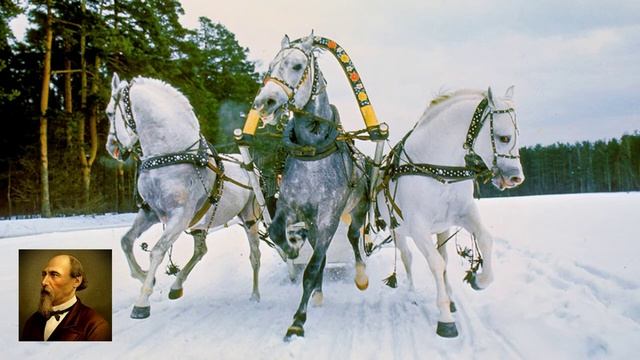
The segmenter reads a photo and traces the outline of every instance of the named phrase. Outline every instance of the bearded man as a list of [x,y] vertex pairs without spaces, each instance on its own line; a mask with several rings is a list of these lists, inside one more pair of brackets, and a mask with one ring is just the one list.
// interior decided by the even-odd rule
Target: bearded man
[[50,259],[42,271],[42,276],[39,309],[26,321],[20,341],[111,341],[111,330],[109,324],[98,312],[83,304],[76,295],[76,291],[80,291],[86,288],[88,282],[82,264],[74,257],[70,255],[57,255]]

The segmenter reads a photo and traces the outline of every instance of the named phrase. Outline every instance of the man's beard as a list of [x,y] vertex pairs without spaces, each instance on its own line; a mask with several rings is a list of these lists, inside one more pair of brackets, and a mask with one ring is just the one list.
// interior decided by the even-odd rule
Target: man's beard
[[53,310],[53,304],[52,306],[53,300],[53,294],[42,288],[41,292],[39,306],[38,311],[44,318],[49,319],[50,315]]

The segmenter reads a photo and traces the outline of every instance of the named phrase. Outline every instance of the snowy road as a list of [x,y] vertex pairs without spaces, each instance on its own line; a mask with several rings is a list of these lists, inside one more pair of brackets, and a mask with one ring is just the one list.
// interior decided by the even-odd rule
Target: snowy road
[[[353,266],[332,266],[325,271],[324,305],[309,308],[305,337],[286,343],[281,340],[299,301],[302,288],[288,280],[285,266],[271,248],[262,245],[261,303],[250,302],[251,276],[248,245],[241,229],[236,226],[208,235],[209,251],[185,284],[185,297],[174,301],[166,298],[173,278],[158,274],[156,290],[151,297],[152,316],[144,320],[129,319],[131,307],[139,291],[140,283],[130,278],[125,259],[119,247],[119,240],[126,227],[48,233],[0,239],[0,280],[9,293],[2,304],[4,322],[0,327],[3,358],[38,358],[45,357],[95,358],[266,359],[571,359],[583,358],[631,359],[640,349],[640,282],[636,275],[640,270],[636,257],[640,246],[635,228],[640,207],[640,193],[529,197],[480,200],[483,219],[495,237],[495,282],[490,288],[477,293],[461,281],[467,266],[454,253],[453,245],[449,244],[450,262],[448,269],[458,310],[455,314],[460,336],[454,339],[442,339],[435,334],[437,319],[434,282],[424,259],[415,249],[413,267],[416,290],[408,289],[403,267],[398,263],[399,288],[391,290],[380,281],[393,271],[394,248],[384,248],[368,259],[369,289],[362,293],[353,285]],[[104,344],[38,344],[17,342],[17,250],[26,248],[113,248],[113,342]],[[177,243],[173,255],[175,263],[184,264],[192,249],[192,241],[185,234]],[[142,238],[152,244],[161,227],[156,227]],[[146,266],[148,255],[137,249],[137,258]],[[25,226],[14,221],[0,224],[8,229]],[[462,245],[469,240],[462,232],[457,239]],[[64,228],[64,220],[60,220],[59,231]]]

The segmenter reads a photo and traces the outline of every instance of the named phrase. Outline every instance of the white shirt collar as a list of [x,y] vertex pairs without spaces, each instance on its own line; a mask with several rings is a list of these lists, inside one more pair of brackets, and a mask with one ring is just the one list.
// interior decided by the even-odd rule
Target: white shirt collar
[[72,298],[67,301],[63,303],[52,307],[53,312],[54,311],[57,311],[64,310],[74,305],[77,301],[77,297],[74,295]]
[[[66,312],[60,316],[58,320],[53,316],[50,317],[45,324],[44,333],[44,340],[47,341],[53,332],[63,320],[70,312]],[[67,309],[74,305],[77,301],[77,297],[74,295],[71,299],[62,304],[51,307],[53,311],[58,311]]]

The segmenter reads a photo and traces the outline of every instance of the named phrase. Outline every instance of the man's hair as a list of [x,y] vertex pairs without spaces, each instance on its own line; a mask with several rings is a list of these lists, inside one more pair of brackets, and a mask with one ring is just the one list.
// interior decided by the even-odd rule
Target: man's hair
[[88,282],[87,278],[82,265],[78,259],[73,256],[69,255],[68,256],[70,263],[70,276],[74,278],[82,277],[82,281],[80,285],[76,288],[76,292],[87,288]]

